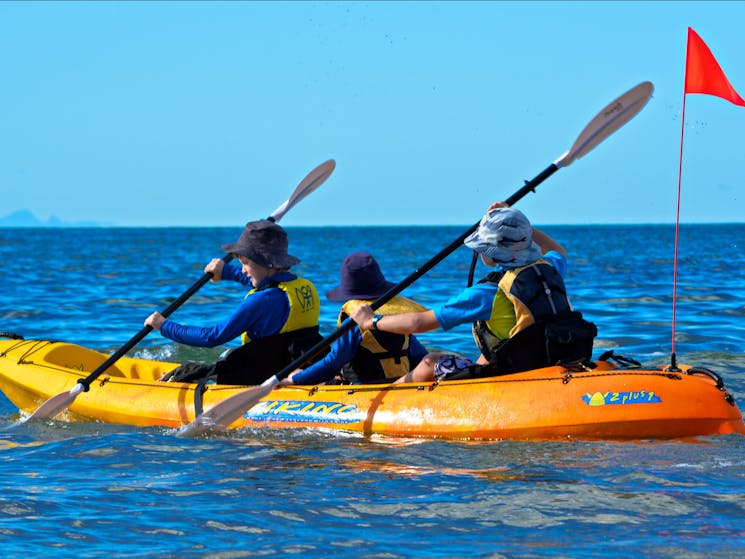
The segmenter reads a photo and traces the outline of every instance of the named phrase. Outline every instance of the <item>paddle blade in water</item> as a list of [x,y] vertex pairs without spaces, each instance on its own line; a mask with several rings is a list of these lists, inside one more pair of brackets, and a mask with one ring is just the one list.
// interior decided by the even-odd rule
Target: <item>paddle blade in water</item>
[[58,394],[44,402],[33,414],[22,420],[24,422],[29,420],[52,419],[64,410],[68,408],[74,401],[79,393],[83,390],[83,386],[79,383],[69,391]]
[[223,431],[266,396],[270,394],[279,381],[275,377],[271,377],[261,385],[236,394],[217,404],[212,408],[198,417],[179,431],[178,435],[184,437],[194,437],[210,431]]
[[639,84],[616,99],[604,108],[582,131],[569,151],[556,161],[555,165],[559,168],[568,166],[575,160],[580,158],[590,151],[610,135],[638,114],[650,99],[654,88],[651,82],[647,81]]

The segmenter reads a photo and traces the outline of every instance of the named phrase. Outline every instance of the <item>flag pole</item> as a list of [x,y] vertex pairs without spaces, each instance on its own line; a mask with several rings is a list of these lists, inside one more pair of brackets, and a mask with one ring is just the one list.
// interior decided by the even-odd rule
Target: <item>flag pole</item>
[[681,186],[682,168],[684,137],[686,98],[686,94],[684,90],[683,96],[681,122],[678,180],[677,189],[677,202],[675,228],[673,272],[672,311],[671,357],[670,366],[665,370],[673,372],[679,371],[676,361],[676,331],[677,287],[679,248],[679,230],[680,218],[681,196]]

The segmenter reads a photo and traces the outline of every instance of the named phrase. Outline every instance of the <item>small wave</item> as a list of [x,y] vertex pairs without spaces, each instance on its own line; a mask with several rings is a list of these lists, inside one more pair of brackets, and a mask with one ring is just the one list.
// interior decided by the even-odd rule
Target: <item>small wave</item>
[[0,314],[0,319],[6,319],[10,320],[25,319],[35,317],[41,315],[42,311],[38,310],[28,309],[15,309],[6,311]]

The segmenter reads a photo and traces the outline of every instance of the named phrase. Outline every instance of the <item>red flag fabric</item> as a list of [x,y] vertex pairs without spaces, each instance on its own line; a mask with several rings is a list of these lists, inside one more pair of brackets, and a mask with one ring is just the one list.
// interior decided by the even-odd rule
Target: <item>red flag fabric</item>
[[708,47],[696,32],[690,26],[688,29],[687,50],[684,93],[701,93],[720,97],[736,105],[745,107],[745,101],[735,90],[732,86]]

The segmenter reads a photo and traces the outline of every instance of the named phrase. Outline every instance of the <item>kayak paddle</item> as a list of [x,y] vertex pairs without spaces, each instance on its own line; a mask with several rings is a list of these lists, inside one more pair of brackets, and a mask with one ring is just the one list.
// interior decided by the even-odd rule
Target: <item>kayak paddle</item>
[[[80,392],[88,392],[91,383],[129,351],[153,330],[152,326],[145,326],[133,337],[86,377],[82,379],[69,391],[63,392],[47,400],[32,414],[22,421],[41,419],[50,419],[54,417],[72,404]],[[311,171],[298,185],[290,197],[269,216],[267,220],[277,222],[294,206],[317,188],[328,178],[335,168],[335,161],[331,159],[321,164]],[[161,313],[164,317],[168,317],[211,279],[213,273],[207,272]],[[234,258],[231,254],[227,254],[222,259],[226,264]]]
[[[619,97],[603,109],[582,131],[568,151],[506,200],[507,205],[513,205],[560,168],[566,167],[587,153],[631,119],[643,108],[653,93],[653,84],[647,81],[641,83]],[[217,404],[180,430],[179,436],[195,436],[208,431],[224,430],[272,391],[279,382],[308,360],[318,355],[346,332],[356,325],[351,319],[346,319],[332,334],[320,341],[301,356],[258,386],[236,394]],[[374,311],[390,300],[462,245],[463,241],[479,226],[477,222],[421,267],[388,291],[370,305]]]

